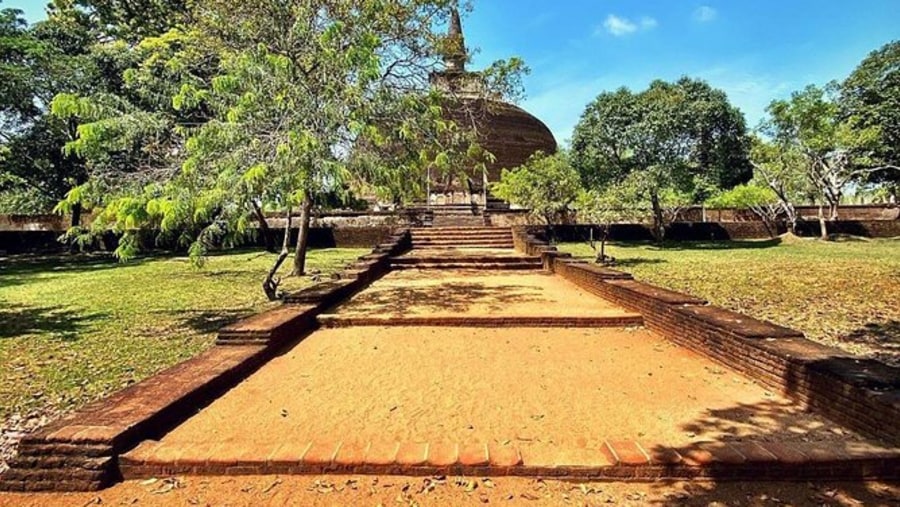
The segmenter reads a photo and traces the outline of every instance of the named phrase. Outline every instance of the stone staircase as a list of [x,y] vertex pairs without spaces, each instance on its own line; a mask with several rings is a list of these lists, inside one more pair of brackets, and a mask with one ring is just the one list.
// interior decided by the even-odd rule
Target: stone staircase
[[481,270],[536,270],[542,268],[542,262],[540,257],[511,256],[492,256],[488,255],[482,256],[473,255],[461,256],[440,255],[416,256],[404,256],[391,259],[391,269],[397,270],[406,269],[458,269]]
[[510,228],[478,227],[441,227],[411,229],[412,245],[413,249],[481,249],[485,248],[496,249],[510,249],[514,248],[512,232]]
[[486,225],[484,212],[480,207],[469,204],[446,204],[432,206],[433,218],[432,225],[439,228],[450,227],[483,227]]
[[513,235],[510,228],[452,226],[448,227],[416,228],[411,230],[412,250],[405,255],[393,257],[390,265],[392,269],[459,269],[482,270],[533,270],[542,268],[541,258],[536,256],[524,256],[514,251]]

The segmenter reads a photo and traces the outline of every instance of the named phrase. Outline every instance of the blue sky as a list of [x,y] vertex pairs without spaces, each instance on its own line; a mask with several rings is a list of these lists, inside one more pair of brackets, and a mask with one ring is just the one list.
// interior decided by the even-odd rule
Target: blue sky
[[[770,100],[784,97],[810,83],[821,84],[846,77],[864,56],[891,40],[900,38],[900,0],[755,0],[751,1],[677,0],[474,0],[475,10],[463,20],[468,45],[481,49],[474,57],[473,67],[480,68],[499,58],[520,55],[533,70],[525,82],[527,97],[522,106],[546,122],[560,142],[567,140],[586,105],[601,92],[625,86],[638,91],[655,78],[671,80],[683,75],[701,78],[726,91],[731,101],[746,114],[749,126],[756,126]],[[44,0],[6,0],[0,5],[22,9],[31,22],[43,17]]]

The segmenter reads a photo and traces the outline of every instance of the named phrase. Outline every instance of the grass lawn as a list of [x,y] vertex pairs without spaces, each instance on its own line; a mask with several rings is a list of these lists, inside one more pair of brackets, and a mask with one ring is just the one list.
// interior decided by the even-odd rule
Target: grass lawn
[[[869,356],[900,365],[900,240],[824,242],[804,239],[776,240],[769,241],[691,242],[669,244],[664,248],[638,243],[614,243],[607,252],[617,259],[617,268],[630,272],[639,280],[706,298],[712,303],[805,332],[808,338],[858,354]],[[578,257],[594,259],[595,253],[586,243],[559,244],[560,249]]]
[[[217,329],[236,319],[273,305],[262,293],[261,283],[274,258],[273,254],[242,252],[211,256],[204,268],[196,268],[184,257],[151,257],[121,265],[107,257],[20,257],[0,258],[0,429],[11,417],[32,419],[39,415],[52,417],[113,392],[187,358],[212,345]],[[309,252],[308,268],[326,273],[339,270],[349,261],[370,251],[361,249],[328,249]],[[285,289],[294,289],[312,282],[308,277],[285,280]]]

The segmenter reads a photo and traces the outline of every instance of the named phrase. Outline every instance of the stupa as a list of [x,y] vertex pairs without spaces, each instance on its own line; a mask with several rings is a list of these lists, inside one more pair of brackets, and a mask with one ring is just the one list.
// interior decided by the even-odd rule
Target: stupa
[[432,182],[429,199],[432,204],[476,204],[482,206],[497,202],[491,198],[487,190],[492,182],[499,181],[503,169],[510,169],[523,165],[535,152],[554,153],[557,149],[557,143],[552,133],[542,121],[521,108],[485,91],[484,79],[481,73],[466,71],[467,53],[459,12],[453,8],[449,25],[447,50],[444,57],[444,70],[431,74],[431,85],[447,95],[448,103],[443,110],[446,116],[460,124],[475,123],[479,144],[494,156],[494,161],[487,164],[487,171],[473,168],[464,170],[466,182],[451,178]]

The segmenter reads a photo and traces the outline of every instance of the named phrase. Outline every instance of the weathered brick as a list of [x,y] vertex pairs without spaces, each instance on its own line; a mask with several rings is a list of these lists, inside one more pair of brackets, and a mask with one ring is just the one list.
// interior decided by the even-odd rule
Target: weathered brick
[[371,442],[369,446],[366,455],[365,461],[367,465],[386,466],[395,464],[398,450],[400,443]]
[[808,456],[802,452],[795,446],[785,443],[771,442],[762,443],[763,448],[774,455],[779,462],[787,464],[803,464],[808,462],[809,460]]
[[361,444],[354,442],[345,442],[340,448],[334,460],[334,465],[344,470],[352,470],[365,464],[366,454],[370,444]]
[[607,441],[605,444],[611,455],[613,463],[621,465],[632,466],[646,465],[649,464],[649,458],[636,442],[632,441]]
[[468,445],[460,446],[459,451],[458,460],[461,465],[474,467],[487,466],[489,462],[488,449],[487,444],[470,444]]
[[459,453],[459,446],[455,443],[451,444],[445,443],[431,443],[429,446],[428,458],[427,459],[428,464],[437,467],[447,467],[452,466],[458,463]]
[[428,445],[424,443],[407,442],[400,445],[396,455],[396,463],[403,466],[419,466],[425,463],[428,451]]
[[492,467],[507,468],[518,466],[522,464],[522,457],[519,451],[515,446],[509,445],[489,444],[488,449],[489,460]]

